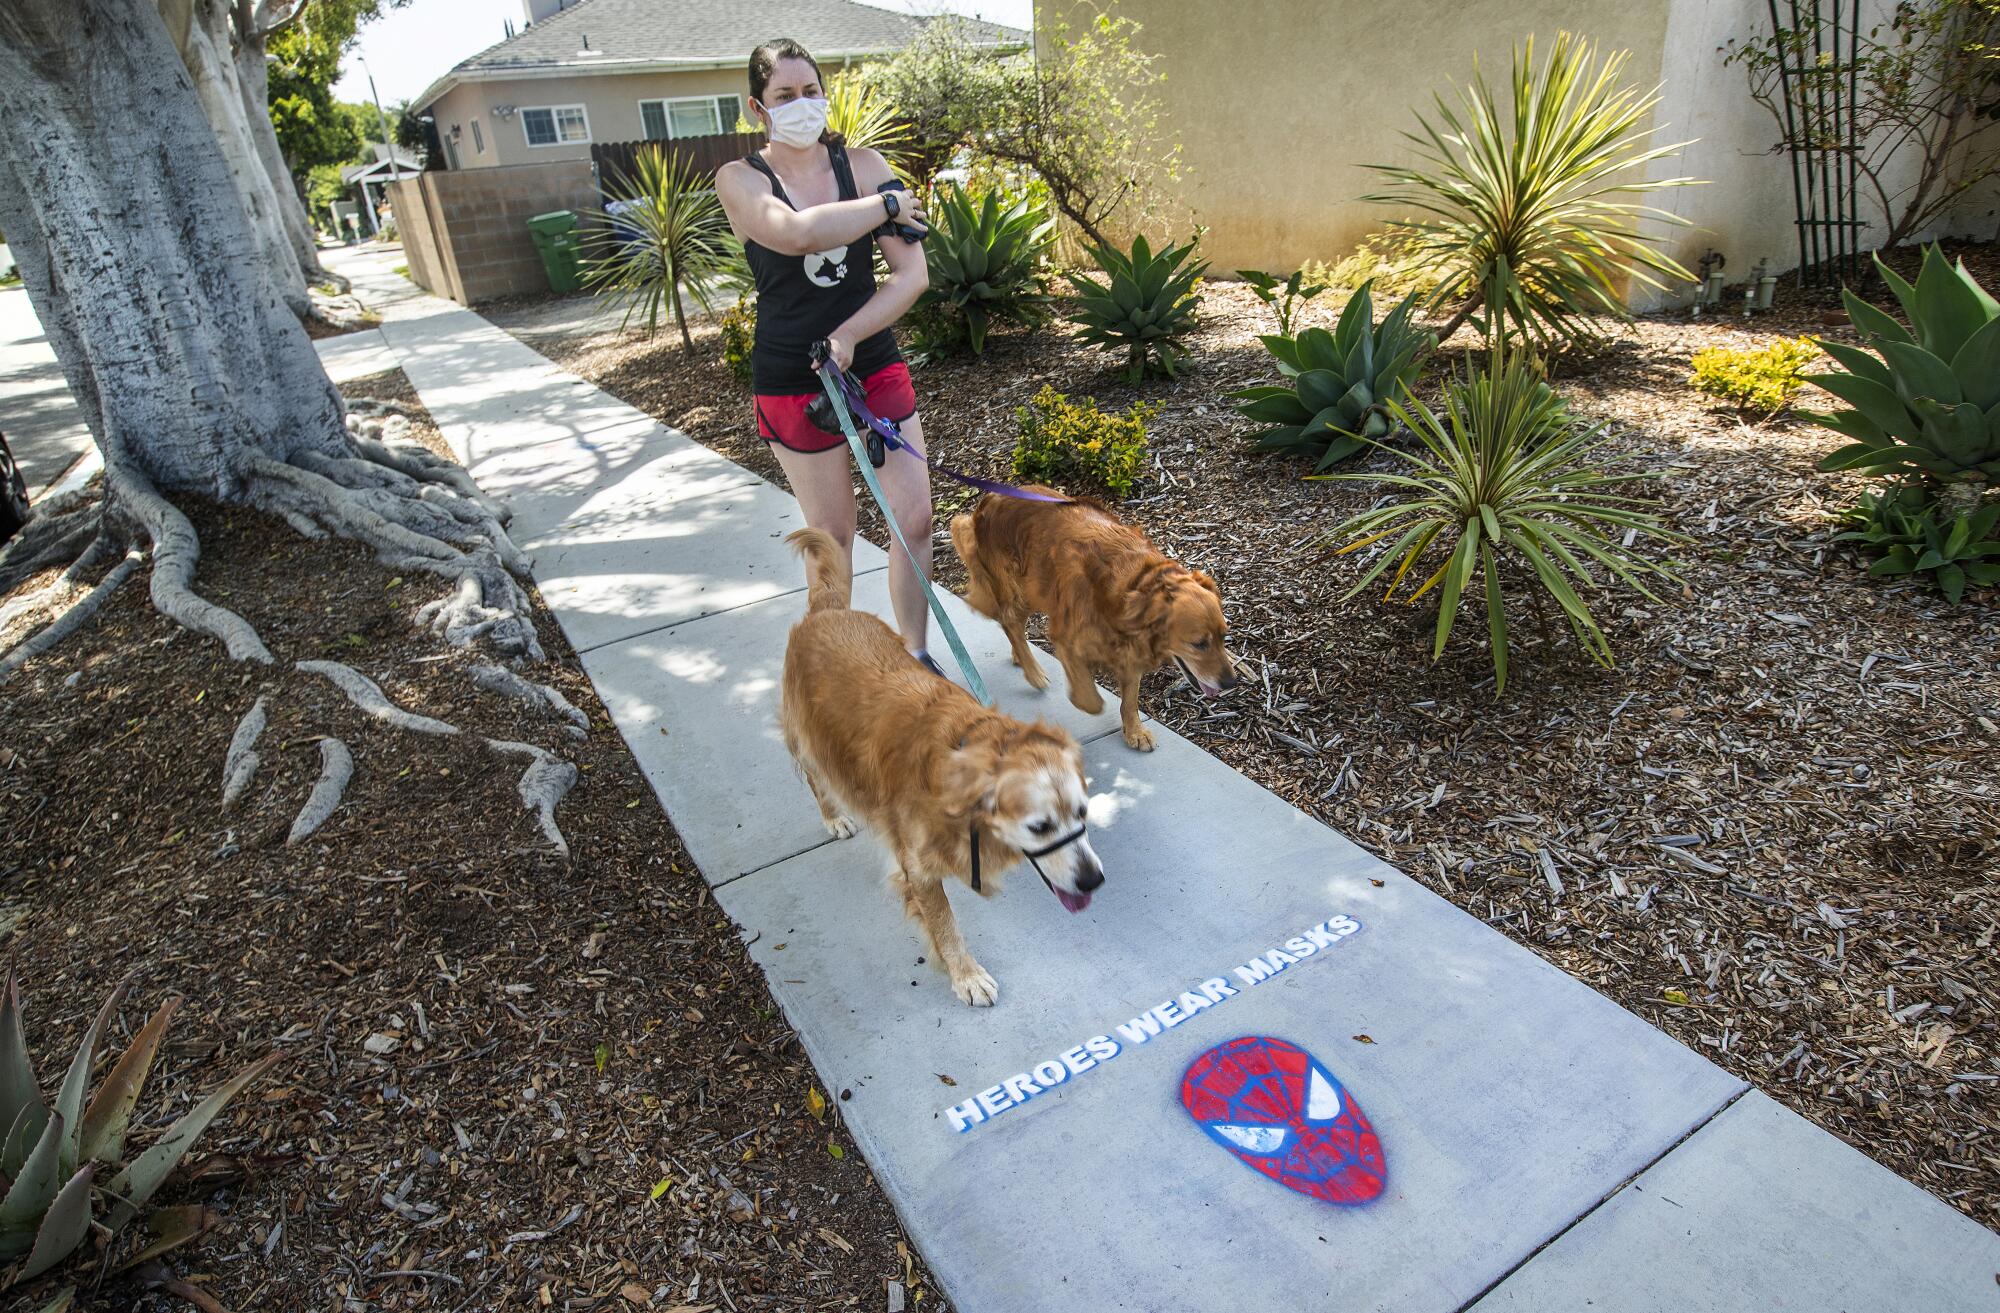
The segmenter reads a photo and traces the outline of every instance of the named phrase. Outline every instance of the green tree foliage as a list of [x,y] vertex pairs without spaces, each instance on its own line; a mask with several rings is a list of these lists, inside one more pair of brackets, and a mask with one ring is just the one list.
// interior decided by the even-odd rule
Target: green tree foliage
[[303,177],[317,166],[357,162],[363,158],[366,143],[383,139],[373,106],[348,105],[334,100],[331,87],[339,79],[341,59],[352,47],[361,26],[389,8],[401,7],[410,0],[305,0],[293,21],[272,35],[266,47],[272,59],[269,76],[269,110],[281,148],[295,176]]
[[958,23],[935,20],[913,44],[870,73],[911,126],[910,168],[921,182],[966,150],[974,157],[1026,168],[1047,185],[1050,203],[1096,246],[1118,245],[1112,231],[1135,232],[1144,224],[1156,200],[1155,181],[1178,178],[1179,146],[1166,140],[1159,123],[1159,90],[1165,76],[1133,42],[1141,27],[1127,19],[1101,16],[1079,32],[1058,21],[1047,31],[1041,59],[1030,52],[1004,52],[973,46]]

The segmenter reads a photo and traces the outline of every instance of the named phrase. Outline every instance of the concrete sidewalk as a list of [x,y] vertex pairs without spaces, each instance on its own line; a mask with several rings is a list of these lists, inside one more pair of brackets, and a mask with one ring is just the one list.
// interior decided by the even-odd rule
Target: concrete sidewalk
[[[738,924],[857,1142],[955,1306],[966,1313],[1086,1309],[1629,1310],[1994,1310],[2000,1238],[1828,1136],[1168,731],[1150,756],[1125,749],[1109,714],[1090,718],[1021,682],[995,626],[952,608],[1005,711],[1059,720],[1087,743],[1094,839],[1109,879],[1087,912],[1071,917],[1028,875],[988,902],[954,892],[966,938],[1002,989],[992,1010],[958,1004],[881,880],[887,860],[868,836],[829,842],[778,738],[774,713],[786,630],[803,610],[802,572],[780,541],[802,521],[790,496],[563,371],[478,317],[355,257],[341,265],[383,319],[382,337],[481,486],[516,501],[516,531],[549,603],[724,909]],[[1307,1051],[1346,1091],[1267,1078],[1295,1107],[1282,1117],[1242,1100],[1227,1130],[1198,1123],[1183,1105],[1182,1074],[1208,1050],[1240,1036],[1274,1036]],[[1354,1104],[1380,1141],[1387,1187],[1357,1207],[1328,1204],[1324,1157],[1285,1156]],[[856,606],[886,611],[880,550],[858,546]]]

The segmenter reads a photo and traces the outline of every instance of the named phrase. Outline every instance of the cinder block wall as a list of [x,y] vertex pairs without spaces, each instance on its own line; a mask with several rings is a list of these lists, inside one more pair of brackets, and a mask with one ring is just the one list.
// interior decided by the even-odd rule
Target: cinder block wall
[[423,288],[468,306],[497,297],[548,290],[546,276],[526,224],[533,215],[565,209],[586,213],[600,204],[589,161],[573,160],[452,172],[428,172],[392,188],[411,275]]

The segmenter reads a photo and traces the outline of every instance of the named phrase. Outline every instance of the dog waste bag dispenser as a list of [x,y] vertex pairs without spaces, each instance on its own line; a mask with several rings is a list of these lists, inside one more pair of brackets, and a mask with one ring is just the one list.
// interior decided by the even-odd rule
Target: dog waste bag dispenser
[[559,293],[567,293],[579,290],[582,284],[580,264],[580,241],[577,216],[572,212],[564,210],[535,215],[528,220],[528,228],[542,262],[552,290]]

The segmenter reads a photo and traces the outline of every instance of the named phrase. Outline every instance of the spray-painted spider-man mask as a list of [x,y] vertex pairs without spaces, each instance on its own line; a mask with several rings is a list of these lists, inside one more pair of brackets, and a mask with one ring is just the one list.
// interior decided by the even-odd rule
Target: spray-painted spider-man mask
[[1252,1036],[1232,1039],[1198,1056],[1185,1072],[1181,1086],[1181,1103],[1209,1137],[1255,1170],[1297,1192],[1340,1206],[1373,1201],[1384,1189],[1386,1165],[1381,1144],[1365,1115],[1334,1076],[1306,1051],[1282,1039]]

